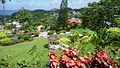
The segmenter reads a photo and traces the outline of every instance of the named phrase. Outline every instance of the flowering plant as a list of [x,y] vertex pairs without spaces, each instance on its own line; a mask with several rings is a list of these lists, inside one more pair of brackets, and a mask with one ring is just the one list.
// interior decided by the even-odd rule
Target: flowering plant
[[107,51],[103,50],[102,51],[94,53],[92,54],[94,55],[91,61],[91,68],[96,68],[94,67],[103,68],[118,68],[118,67],[117,63],[112,60],[109,56],[109,53]]
[[72,23],[77,23],[81,24],[82,22],[82,20],[78,18],[72,18],[67,20],[69,21],[67,22]]
[[80,53],[75,49],[77,48],[73,46],[69,46],[68,49],[62,50],[62,52],[60,60],[57,59],[57,55],[56,52],[52,51],[49,53],[50,67],[53,68],[118,68],[117,63],[112,60],[109,56],[109,53],[107,51],[103,50],[99,52],[95,52],[91,58],[86,56],[78,57],[78,53]]

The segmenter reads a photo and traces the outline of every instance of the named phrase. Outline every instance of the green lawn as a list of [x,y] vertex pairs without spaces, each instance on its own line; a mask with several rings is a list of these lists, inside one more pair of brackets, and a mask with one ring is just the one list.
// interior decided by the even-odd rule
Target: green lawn
[[[47,47],[48,41],[48,39],[40,38],[34,38],[34,40],[30,42],[26,42],[13,45],[9,46],[1,46],[0,49],[0,59],[4,58],[6,59],[8,64],[10,64],[10,68],[19,68],[17,67],[18,65],[16,64],[20,62],[22,65],[22,63],[27,65],[29,66],[33,64],[33,66],[37,66],[35,67],[31,67],[34,68],[39,68],[37,67],[41,68],[45,68],[44,67],[48,59],[48,53],[49,51]],[[27,61],[25,63],[20,61],[25,60]]]

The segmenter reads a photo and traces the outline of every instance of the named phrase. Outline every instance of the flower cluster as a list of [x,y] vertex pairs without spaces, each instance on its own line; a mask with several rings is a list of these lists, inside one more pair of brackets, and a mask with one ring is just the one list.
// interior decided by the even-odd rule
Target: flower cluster
[[58,63],[56,52],[52,51],[49,53],[49,57],[50,61],[49,59],[50,63],[50,67],[55,68],[59,68],[59,61]]
[[97,67],[104,68],[118,68],[117,65],[117,63],[112,60],[109,56],[109,53],[107,51],[103,50],[99,52],[97,52],[93,54],[94,56],[91,61],[91,68]]
[[62,52],[60,60],[57,60],[57,56],[55,52],[53,51],[52,51],[49,53],[50,65],[51,68],[118,68],[117,65],[116,61],[115,63],[108,55],[110,54],[108,52],[104,50],[99,52],[96,52],[94,53],[92,58],[86,56],[78,57],[78,53],[80,53],[75,49],[77,48],[73,46],[69,46],[71,47],[67,47],[69,48],[65,50],[62,50]]
[[78,58],[78,52],[74,46],[70,46],[69,48],[68,46],[68,52],[67,50],[63,50],[62,55],[60,61],[60,66],[68,68],[87,68],[86,63],[89,63],[90,62],[90,58],[86,57],[84,57]]
[[82,21],[78,18],[72,18],[67,20],[69,21],[67,22],[72,23],[80,23],[81,25]]

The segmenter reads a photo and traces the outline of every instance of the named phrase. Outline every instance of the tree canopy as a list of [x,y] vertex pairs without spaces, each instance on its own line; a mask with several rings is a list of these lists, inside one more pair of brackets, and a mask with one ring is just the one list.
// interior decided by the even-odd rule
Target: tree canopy
[[106,27],[111,26],[115,26],[116,24],[114,20],[115,19],[115,15],[120,15],[120,7],[119,9],[120,5],[120,1],[118,0],[101,0],[98,2],[93,2],[88,4],[88,7],[82,8],[80,9],[81,17],[82,19],[83,17],[84,21],[83,25],[86,27],[86,25],[89,29],[90,28],[94,30],[98,30],[99,29],[108,26]]

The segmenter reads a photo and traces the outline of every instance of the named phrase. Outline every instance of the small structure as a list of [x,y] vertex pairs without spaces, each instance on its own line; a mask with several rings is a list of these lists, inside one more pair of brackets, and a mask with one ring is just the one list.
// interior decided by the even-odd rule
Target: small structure
[[39,37],[47,38],[48,36],[48,32],[43,31],[45,32],[40,32]]
[[54,50],[61,48],[60,47],[59,42],[57,40],[61,39],[59,38],[61,37],[56,34],[55,34],[53,35],[48,38],[49,40],[49,44],[48,45],[49,49]]
[[14,25],[16,25],[20,23],[14,20],[12,23]]
[[45,27],[41,25],[37,27],[38,32],[40,32],[39,37],[47,38],[48,37],[48,33],[49,32],[45,31]]
[[44,32],[44,29],[45,27],[41,25],[40,24],[37,28],[38,32]]
[[17,30],[18,29],[22,27],[22,24],[21,26],[19,22],[14,20],[12,23],[12,24],[16,26]]
[[0,30],[1,32],[4,28],[4,26],[2,25],[0,25]]

